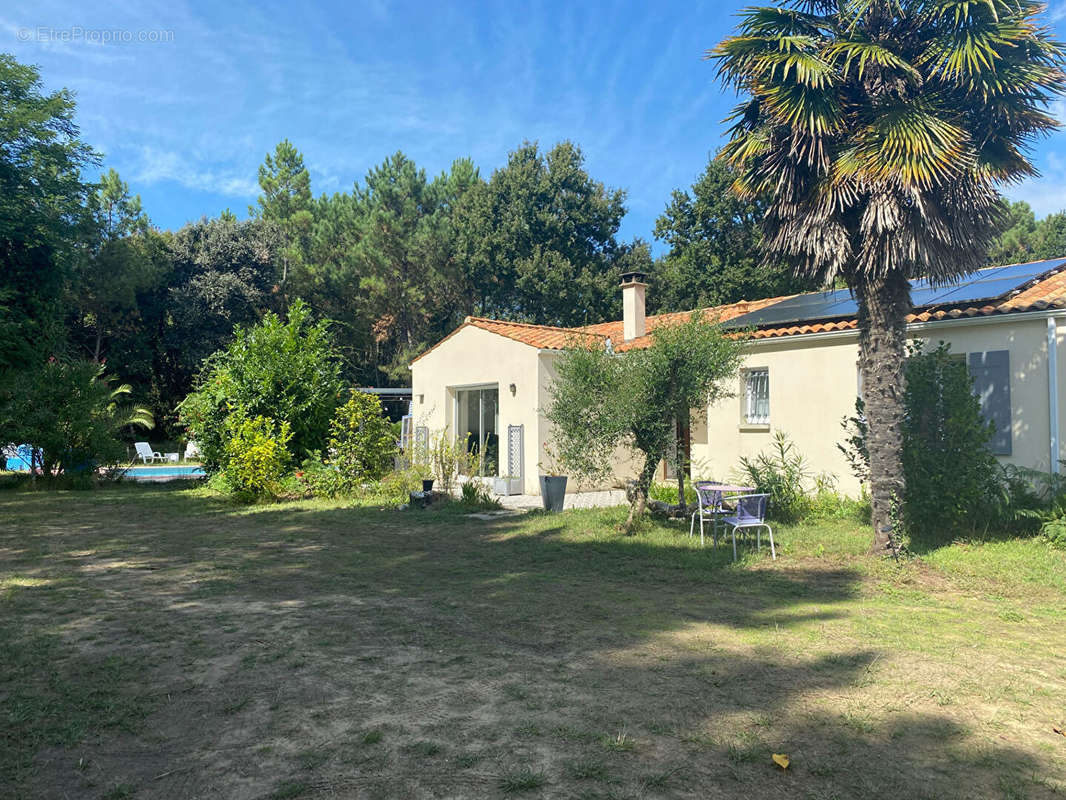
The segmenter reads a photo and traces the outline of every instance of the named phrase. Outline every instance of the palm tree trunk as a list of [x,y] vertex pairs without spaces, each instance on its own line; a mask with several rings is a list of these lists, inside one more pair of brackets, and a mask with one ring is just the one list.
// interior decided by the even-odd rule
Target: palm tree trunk
[[859,307],[859,362],[862,379],[862,392],[868,429],[867,436],[874,537],[870,552],[877,554],[896,554],[895,508],[902,497],[905,484],[901,458],[905,347],[906,343],[906,316],[911,310],[909,284],[902,274],[894,272],[884,278],[870,279],[860,278],[855,288]]

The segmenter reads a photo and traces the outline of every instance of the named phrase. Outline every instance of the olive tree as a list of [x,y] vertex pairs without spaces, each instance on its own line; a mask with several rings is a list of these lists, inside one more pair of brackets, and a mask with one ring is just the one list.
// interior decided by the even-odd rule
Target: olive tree
[[692,409],[705,407],[728,394],[740,364],[741,341],[735,336],[727,336],[716,323],[696,313],[679,325],[656,328],[651,335],[651,344],[646,348],[613,353],[598,340],[576,339],[559,357],[547,416],[554,426],[554,439],[560,461],[579,478],[602,480],[611,474],[614,457],[619,448],[629,449],[641,464],[636,478],[626,530],[631,532],[646,508],[650,485],[657,466],[664,459],[677,459],[680,497],[683,504],[684,468],[675,437],[678,424],[687,427]]

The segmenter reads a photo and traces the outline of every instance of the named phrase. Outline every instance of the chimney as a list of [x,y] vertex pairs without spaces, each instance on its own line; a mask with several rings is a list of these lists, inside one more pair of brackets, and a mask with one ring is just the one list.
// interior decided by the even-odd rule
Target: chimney
[[646,332],[645,315],[645,304],[647,283],[645,283],[646,275],[641,272],[634,271],[625,273],[621,277],[621,284],[623,299],[623,326],[624,340],[627,341],[644,336]]

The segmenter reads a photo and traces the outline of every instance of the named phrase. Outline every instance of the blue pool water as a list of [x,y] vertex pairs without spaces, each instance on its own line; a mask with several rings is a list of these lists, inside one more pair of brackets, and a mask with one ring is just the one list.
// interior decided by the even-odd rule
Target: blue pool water
[[198,466],[146,466],[130,468],[126,473],[126,477],[131,479],[150,478],[206,477],[204,470]]

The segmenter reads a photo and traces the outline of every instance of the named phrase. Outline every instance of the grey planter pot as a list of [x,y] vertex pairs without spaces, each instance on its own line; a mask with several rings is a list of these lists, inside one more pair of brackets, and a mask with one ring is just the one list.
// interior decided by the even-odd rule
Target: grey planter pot
[[539,480],[544,509],[551,512],[558,512],[563,510],[564,501],[567,482],[567,476],[552,476],[540,475]]
[[497,477],[493,479],[493,487],[495,494],[503,496],[522,494],[522,478],[517,478]]

